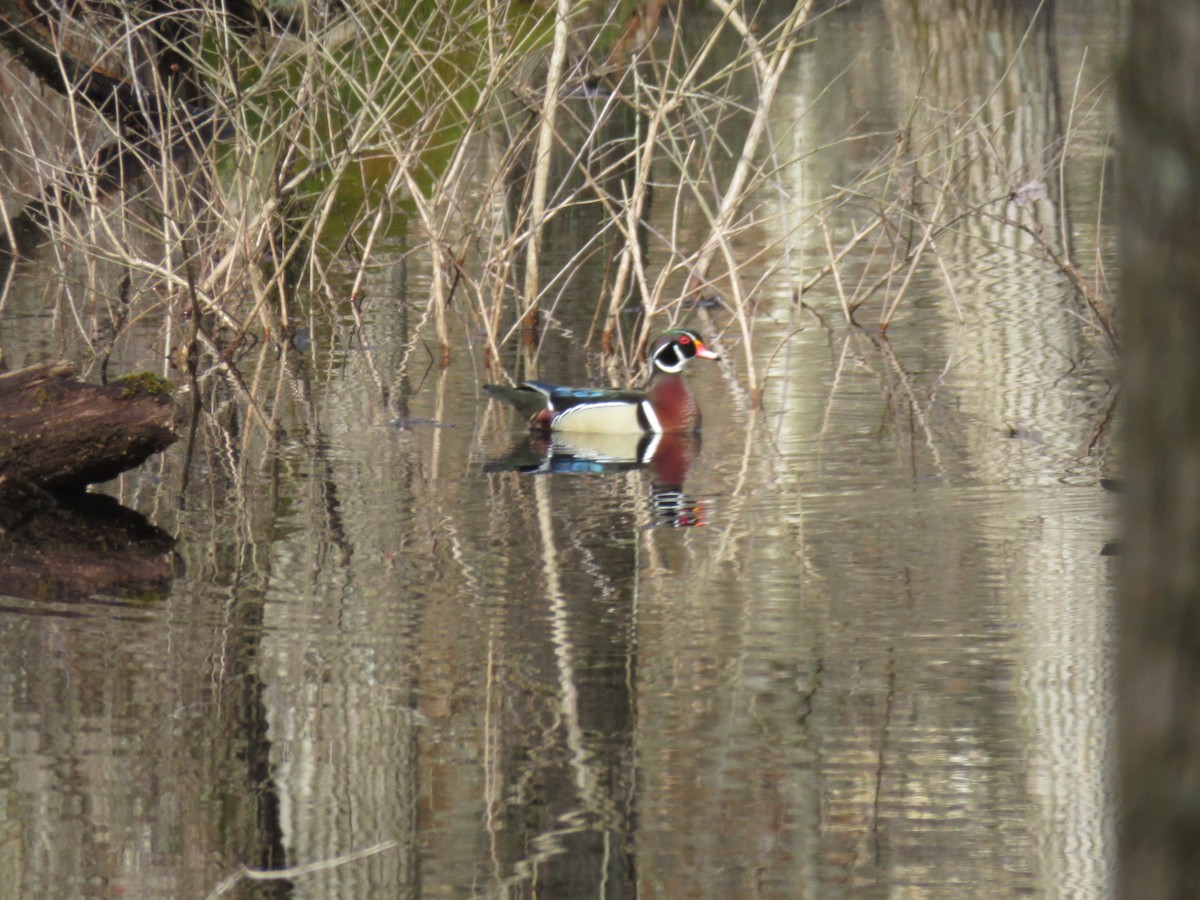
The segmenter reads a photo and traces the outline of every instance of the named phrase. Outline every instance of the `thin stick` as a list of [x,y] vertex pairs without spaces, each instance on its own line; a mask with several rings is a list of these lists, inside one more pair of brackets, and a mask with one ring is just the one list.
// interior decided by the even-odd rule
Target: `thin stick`
[[222,896],[227,893],[243,879],[255,881],[288,880],[328,870],[375,855],[398,846],[399,841],[392,839],[325,860],[277,870],[263,870],[241,867],[216,885],[207,896],[207,900]]
[[794,37],[806,22],[812,0],[799,0],[780,29],[780,36],[769,61],[763,59],[759,43],[737,10],[726,0],[713,0],[714,4],[723,12],[749,45],[762,86],[754,116],[733,175],[723,197],[715,219],[713,230],[698,254],[694,264],[689,294],[699,290],[706,281],[711,261],[721,244],[717,231],[728,231],[743,200],[759,143],[767,128],[768,118],[782,75],[794,46]]
[[[531,350],[537,338],[538,312],[540,248],[545,210],[560,84],[566,57],[566,50],[569,33],[568,22],[572,5],[570,0],[557,0],[554,36],[537,145],[533,165],[533,187],[530,205],[530,225],[527,245],[523,297],[524,308],[522,331],[527,352]],[[532,362],[531,351],[528,360]]]

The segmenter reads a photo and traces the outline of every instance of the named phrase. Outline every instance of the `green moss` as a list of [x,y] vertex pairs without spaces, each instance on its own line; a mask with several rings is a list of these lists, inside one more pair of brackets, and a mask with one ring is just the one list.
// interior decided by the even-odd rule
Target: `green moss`
[[122,387],[121,398],[127,398],[144,394],[153,395],[162,395],[171,393],[171,384],[164,379],[150,372],[145,371],[137,373],[133,373],[117,379],[116,383]]

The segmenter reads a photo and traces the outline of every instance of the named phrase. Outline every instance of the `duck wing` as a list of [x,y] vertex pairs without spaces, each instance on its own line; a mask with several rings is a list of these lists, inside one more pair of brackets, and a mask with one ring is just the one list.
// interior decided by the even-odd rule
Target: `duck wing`
[[583,406],[603,404],[625,404],[635,406],[646,399],[646,394],[637,391],[602,388],[575,388],[556,385],[538,381],[524,382],[520,387],[531,389],[540,393],[546,398],[550,409],[557,413]]
[[638,391],[601,388],[574,388],[541,381],[527,381],[515,386],[488,384],[482,385],[486,392],[505,400],[526,415],[532,415],[541,411],[560,412],[580,406],[602,403],[621,403],[635,405],[646,399],[646,394]]

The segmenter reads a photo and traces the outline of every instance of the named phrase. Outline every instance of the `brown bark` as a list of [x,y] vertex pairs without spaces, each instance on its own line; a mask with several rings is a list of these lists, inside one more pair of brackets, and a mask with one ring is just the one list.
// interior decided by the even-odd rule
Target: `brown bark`
[[172,428],[173,408],[167,383],[147,374],[130,376],[105,386],[86,384],[74,378],[74,371],[68,363],[37,365],[0,375],[0,500],[27,495],[30,489],[63,493],[78,492],[91,484],[104,481],[137,466],[178,439]]
[[1200,896],[1200,349],[1200,107],[1200,4],[1155,0],[1136,0],[1130,16],[1130,44],[1122,81],[1122,299],[1127,457],[1124,561],[1119,600],[1118,731],[1121,823],[1119,873],[1120,896],[1144,899]]

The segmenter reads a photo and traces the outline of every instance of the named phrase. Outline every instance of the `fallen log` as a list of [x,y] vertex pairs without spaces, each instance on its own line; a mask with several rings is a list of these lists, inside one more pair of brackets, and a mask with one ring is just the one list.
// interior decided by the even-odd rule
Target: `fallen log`
[[6,505],[5,499],[26,506],[30,493],[71,494],[81,492],[90,484],[106,481],[143,463],[149,456],[166,448],[178,438],[172,427],[173,409],[169,383],[149,373],[127,376],[107,385],[93,385],[78,380],[70,363],[39,364],[0,375],[0,506]]

